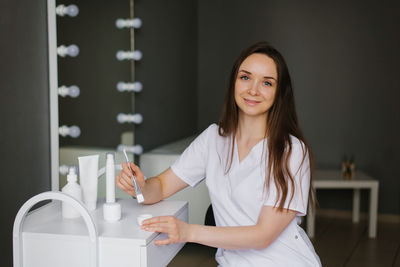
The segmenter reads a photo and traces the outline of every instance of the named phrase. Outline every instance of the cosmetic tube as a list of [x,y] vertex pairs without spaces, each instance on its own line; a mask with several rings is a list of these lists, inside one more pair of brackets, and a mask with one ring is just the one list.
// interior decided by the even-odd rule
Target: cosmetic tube
[[115,201],[115,171],[114,158],[114,154],[110,153],[107,153],[106,158],[106,202],[109,203],[114,203]]
[[79,164],[80,182],[83,196],[83,200],[85,204],[89,211],[92,211],[96,209],[97,198],[98,184],[98,167],[99,155],[92,155],[90,156],[78,157]]

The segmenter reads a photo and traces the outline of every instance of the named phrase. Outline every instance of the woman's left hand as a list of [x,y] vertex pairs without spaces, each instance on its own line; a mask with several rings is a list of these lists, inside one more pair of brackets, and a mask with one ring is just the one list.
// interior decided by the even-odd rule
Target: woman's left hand
[[166,245],[176,243],[181,243],[188,242],[190,231],[190,225],[184,221],[180,220],[173,216],[159,216],[161,217],[156,217],[149,219],[143,221],[141,228],[146,231],[165,233],[168,234],[168,239],[156,240],[155,243],[157,245]]

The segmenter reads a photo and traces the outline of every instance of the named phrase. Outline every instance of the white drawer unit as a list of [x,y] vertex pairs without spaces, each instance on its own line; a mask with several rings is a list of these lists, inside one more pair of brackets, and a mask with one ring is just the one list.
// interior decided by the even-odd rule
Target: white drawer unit
[[[183,246],[185,244],[174,244],[163,246],[155,246],[153,240],[167,238],[165,234],[142,231],[136,220],[138,215],[148,213],[157,216],[173,215],[184,221],[188,222],[188,204],[184,201],[164,201],[151,205],[140,205],[133,199],[118,200],[122,207],[122,217],[120,221],[111,223],[104,221],[102,208],[104,201],[98,201],[96,210],[89,213],[95,227],[91,234],[83,217],[75,219],[64,219],[61,214],[61,201],[54,201],[28,214],[23,222],[21,230],[20,246],[21,261],[18,266],[31,267],[72,267],[81,267],[96,266],[103,267],[166,266]],[[93,232],[97,234],[96,257],[93,253]],[[16,252],[16,248],[14,243],[14,255]]]

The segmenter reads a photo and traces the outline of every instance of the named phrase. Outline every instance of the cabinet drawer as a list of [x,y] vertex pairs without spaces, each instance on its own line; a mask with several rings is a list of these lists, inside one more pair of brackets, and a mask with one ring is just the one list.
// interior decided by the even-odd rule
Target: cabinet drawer
[[[184,245],[184,243],[158,246],[154,244],[154,240],[163,239],[169,238],[167,234],[159,234],[156,238],[149,243],[146,247],[141,247],[141,266],[146,266],[157,267],[166,266],[173,258]],[[184,209],[177,217],[179,219],[188,222],[188,209]]]

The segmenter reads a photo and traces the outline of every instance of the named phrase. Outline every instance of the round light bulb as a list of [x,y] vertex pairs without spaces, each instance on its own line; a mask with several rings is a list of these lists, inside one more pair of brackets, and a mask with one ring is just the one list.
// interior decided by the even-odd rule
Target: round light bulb
[[75,125],[71,126],[69,128],[69,134],[72,138],[76,138],[80,136],[81,132],[79,127]]
[[79,49],[77,45],[73,44],[71,45],[69,45],[67,49],[67,54],[72,57],[76,57],[79,53]]
[[72,4],[68,6],[67,6],[66,10],[66,14],[70,16],[70,17],[74,17],[78,15],[79,11],[78,7],[76,5]]
[[133,51],[132,55],[132,59],[138,61],[142,59],[143,55],[141,51],[140,50],[136,50],[134,51]]
[[75,98],[79,96],[80,94],[80,90],[78,86],[74,85],[73,85],[69,87],[69,96],[73,98]]
[[132,21],[132,27],[135,28],[140,28],[142,25],[142,20],[139,18],[134,18]]

